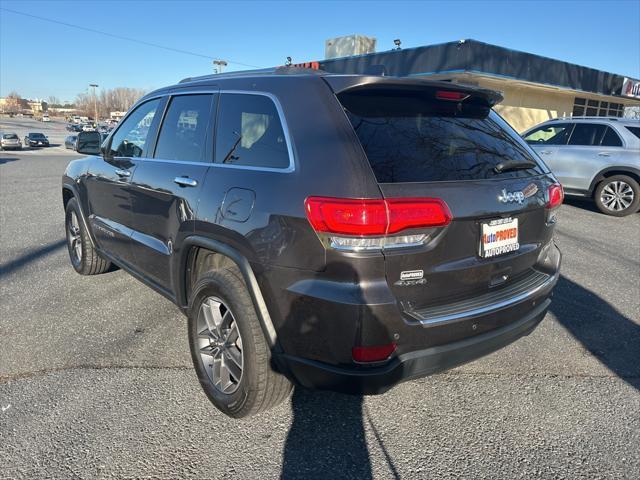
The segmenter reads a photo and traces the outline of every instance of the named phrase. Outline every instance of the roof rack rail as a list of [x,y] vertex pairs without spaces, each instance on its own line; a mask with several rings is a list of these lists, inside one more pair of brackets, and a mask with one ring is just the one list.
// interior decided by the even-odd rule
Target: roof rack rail
[[580,120],[585,119],[589,120],[593,119],[608,120],[615,120],[613,121],[626,120],[622,117],[608,116],[581,116],[575,115],[577,116],[566,116],[558,117],[547,120],[547,121],[564,120],[576,120],[576,119]]
[[259,69],[203,75],[204,76],[188,77],[183,79],[178,82],[179,84],[197,81],[201,81],[214,79],[237,78],[268,74],[277,75],[299,75],[304,74],[323,75],[328,72],[320,69],[318,62],[309,62],[304,64],[296,64]]

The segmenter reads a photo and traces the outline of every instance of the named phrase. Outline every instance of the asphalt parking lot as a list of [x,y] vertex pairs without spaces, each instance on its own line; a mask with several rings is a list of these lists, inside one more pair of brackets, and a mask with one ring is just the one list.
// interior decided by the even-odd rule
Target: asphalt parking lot
[[[561,208],[556,238],[564,256],[563,273],[549,314],[536,331],[503,350],[452,371],[400,385],[382,396],[361,397],[296,390],[290,400],[273,411],[242,421],[229,419],[210,405],[197,382],[188,351],[185,320],[174,305],[120,270],[89,278],[77,275],[69,264],[64,237],[60,177],[68,161],[79,156],[58,146],[29,152],[0,152],[0,478],[359,478],[638,478],[640,463],[640,213],[621,219],[601,215],[588,203],[571,201]],[[55,144],[65,138],[64,124],[39,125]],[[0,130],[15,131],[22,138],[30,123],[0,120]]]
[[24,147],[24,138],[28,133],[35,132],[42,133],[49,138],[50,146],[46,150],[48,154],[52,154],[65,152],[64,140],[72,132],[67,132],[65,128],[67,124],[60,118],[54,118],[49,122],[42,122],[26,117],[13,117],[15,118],[2,117],[0,120],[0,133],[16,133],[23,144],[23,148],[20,152],[27,155],[43,153],[43,149],[34,147]]

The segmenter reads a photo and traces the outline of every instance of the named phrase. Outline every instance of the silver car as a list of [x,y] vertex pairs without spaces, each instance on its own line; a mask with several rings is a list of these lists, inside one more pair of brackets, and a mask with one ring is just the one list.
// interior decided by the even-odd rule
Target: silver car
[[550,120],[532,128],[523,134],[525,141],[535,150],[561,182],[566,194],[593,198],[599,210],[606,214],[617,216],[625,216],[637,211],[640,204],[640,121],[620,118],[596,117],[574,117]]
[[0,149],[5,150],[19,150],[22,148],[22,144],[17,134],[13,133],[5,133],[0,136]]

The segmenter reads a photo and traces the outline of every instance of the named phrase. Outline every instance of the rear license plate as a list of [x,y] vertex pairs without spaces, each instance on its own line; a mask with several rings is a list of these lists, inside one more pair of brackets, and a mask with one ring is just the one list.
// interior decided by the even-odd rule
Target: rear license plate
[[518,235],[519,237],[518,226],[518,218],[503,218],[481,223],[480,257],[489,258],[519,250]]

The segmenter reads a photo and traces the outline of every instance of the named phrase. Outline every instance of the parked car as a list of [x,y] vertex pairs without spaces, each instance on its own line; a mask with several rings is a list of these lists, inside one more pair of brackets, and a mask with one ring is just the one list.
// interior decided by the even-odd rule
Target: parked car
[[574,117],[550,120],[532,128],[523,134],[525,141],[538,153],[564,186],[565,194],[592,198],[600,211],[606,214],[616,216],[624,216],[637,212],[640,205],[640,121],[627,119],[600,117]]
[[65,142],[64,142],[66,150],[67,149],[77,150],[77,142],[78,136],[76,135],[70,135],[65,138]]
[[13,133],[3,133],[0,139],[0,149],[5,150],[22,150],[22,144],[17,134]]
[[50,145],[47,137],[42,133],[36,133],[32,132],[24,137],[24,145],[29,147],[36,146],[44,146],[48,147]]
[[243,417],[271,407],[288,397],[292,382],[309,387],[364,394],[382,393],[398,383],[453,367],[494,351],[531,332],[545,316],[558,278],[561,254],[552,240],[557,211],[563,199],[562,187],[524,141],[491,107],[502,98],[497,92],[448,83],[404,78],[319,74],[285,66],[274,73],[248,73],[198,78],[150,93],[133,106],[101,148],[98,132],[80,132],[77,151],[90,156],[70,162],[62,179],[68,251],[73,268],[83,276],[106,272],[113,262],[174,302],[188,316],[188,336],[193,362],[202,387],[215,406],[232,417]]
[[82,124],[81,130],[85,132],[95,131],[95,129],[93,125],[89,124],[84,124],[83,126]]

